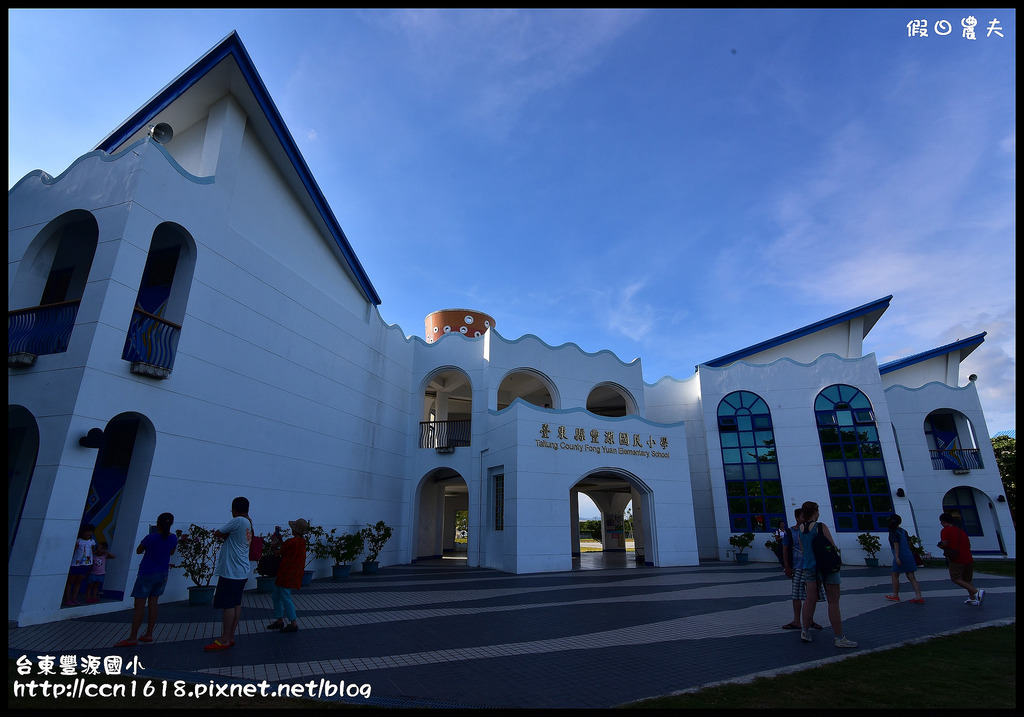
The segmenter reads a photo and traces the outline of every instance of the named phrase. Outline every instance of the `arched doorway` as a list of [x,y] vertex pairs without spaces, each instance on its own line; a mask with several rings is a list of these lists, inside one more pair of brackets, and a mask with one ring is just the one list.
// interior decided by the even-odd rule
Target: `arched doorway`
[[942,498],[942,511],[953,516],[953,522],[964,530],[970,538],[972,554],[1006,555],[1006,548],[1000,528],[998,517],[991,499],[984,492],[969,486],[961,485],[950,489]]
[[[119,556],[132,556],[137,545],[137,526],[142,517],[141,510],[148,483],[155,445],[155,430],[148,418],[136,413],[123,413],[112,418],[103,429],[96,460],[80,523],[89,523],[95,526],[94,540],[108,544],[110,552]],[[127,582],[131,560],[110,560],[102,595],[104,599],[122,600]],[[155,523],[156,514],[150,518]]]
[[[651,491],[635,476],[624,471],[602,469],[586,475],[570,489],[570,543],[574,570],[636,567],[655,564],[651,528],[653,503]],[[599,548],[591,542],[586,551],[582,548],[578,502],[580,494],[586,495],[599,510]]]
[[423,390],[423,402],[420,427],[419,447],[424,448],[434,448],[441,452],[450,452],[457,447],[471,445],[472,385],[468,375],[459,369],[448,368],[438,370],[429,377]]
[[470,529],[468,517],[469,505],[469,490],[465,479],[457,472],[449,468],[439,468],[426,475],[420,483],[415,526],[413,558],[415,562],[451,559],[466,562],[469,542],[475,539]]
[[629,392],[617,384],[609,383],[603,383],[594,387],[588,396],[586,407],[588,411],[597,415],[608,417],[620,417],[637,414],[636,404]]
[[517,397],[530,404],[544,408],[557,408],[557,395],[553,386],[547,378],[537,372],[526,369],[518,369],[507,374],[500,383],[497,395],[497,410],[502,410],[510,405]]
[[9,517],[8,521],[9,533],[9,559],[12,552],[21,518],[23,513],[37,458],[39,445],[39,433],[37,423],[29,411],[21,406],[9,406],[8,435]]

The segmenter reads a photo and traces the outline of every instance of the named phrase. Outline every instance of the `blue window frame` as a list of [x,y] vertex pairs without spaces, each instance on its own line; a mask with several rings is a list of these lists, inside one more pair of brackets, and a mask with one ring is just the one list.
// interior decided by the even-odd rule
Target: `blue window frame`
[[772,421],[769,409],[765,401],[751,391],[736,391],[725,396],[719,404],[717,416],[731,532],[769,532],[785,522],[786,507],[783,494]]
[[877,428],[872,408],[868,399],[860,390],[848,385],[833,385],[820,392],[815,401],[815,414],[827,482],[837,531],[845,532],[887,531],[887,520],[894,507]]

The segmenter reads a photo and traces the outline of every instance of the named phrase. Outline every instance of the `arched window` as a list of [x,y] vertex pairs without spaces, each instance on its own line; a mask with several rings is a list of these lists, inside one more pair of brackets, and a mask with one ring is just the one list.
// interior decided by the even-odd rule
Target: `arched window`
[[814,406],[828,487],[837,531],[887,531],[887,520],[894,508],[874,415],[869,399],[859,390],[849,385],[833,385],[823,390],[816,398]]
[[731,532],[768,532],[785,521],[785,507],[770,411],[765,401],[755,394],[747,391],[738,391],[725,396],[719,404],[718,419]]

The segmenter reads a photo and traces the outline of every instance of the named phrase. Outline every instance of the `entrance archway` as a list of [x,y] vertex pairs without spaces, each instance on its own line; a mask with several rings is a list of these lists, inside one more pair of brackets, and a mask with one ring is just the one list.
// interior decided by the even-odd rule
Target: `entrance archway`
[[[92,523],[95,527],[94,540],[108,543],[110,552],[120,556],[132,556],[137,545],[137,530],[152,464],[156,437],[155,430],[149,419],[139,414],[130,412],[117,415],[108,422],[104,428],[82,516],[81,523]],[[122,600],[128,577],[131,560],[114,560],[109,563],[102,593],[104,599]],[[155,523],[155,516],[148,516]]]
[[8,435],[9,517],[8,521],[9,533],[9,559],[12,552],[28,493],[37,458],[39,445],[39,433],[37,424],[31,413],[24,406],[9,406]]
[[466,559],[469,541],[475,540],[468,522],[469,492],[465,479],[457,472],[449,468],[439,468],[426,475],[420,483],[414,539],[414,562],[449,558]]
[[[655,564],[651,528],[653,506],[652,493],[637,477],[624,471],[604,469],[586,475],[570,489],[570,543],[574,569],[591,569],[633,567]],[[578,502],[580,493],[586,495],[600,510],[600,551],[581,550],[580,521]],[[630,513],[631,525],[627,522],[627,512]]]

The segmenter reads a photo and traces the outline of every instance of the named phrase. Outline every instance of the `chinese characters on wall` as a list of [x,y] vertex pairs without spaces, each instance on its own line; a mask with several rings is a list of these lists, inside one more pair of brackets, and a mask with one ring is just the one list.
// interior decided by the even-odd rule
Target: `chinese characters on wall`
[[621,431],[592,429],[577,427],[572,428],[562,425],[552,428],[551,424],[543,423],[540,429],[540,438],[535,439],[537,447],[555,450],[568,450],[583,453],[629,455],[645,458],[670,458],[668,438]]

